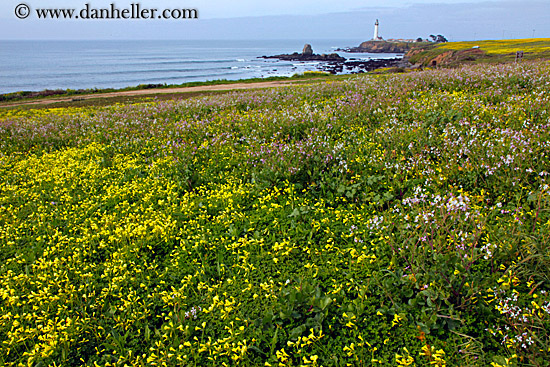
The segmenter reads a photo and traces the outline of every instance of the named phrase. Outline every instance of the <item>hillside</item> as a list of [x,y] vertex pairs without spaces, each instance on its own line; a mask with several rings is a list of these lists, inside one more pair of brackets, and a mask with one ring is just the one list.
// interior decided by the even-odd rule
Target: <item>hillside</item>
[[455,66],[466,63],[489,63],[510,62],[515,60],[517,51],[523,51],[524,55],[523,60],[529,60],[550,58],[550,39],[546,38],[538,38],[534,39],[489,40],[481,41],[453,42],[427,45],[410,50],[406,55],[411,63],[415,64],[430,65],[434,62],[438,65],[449,66]]

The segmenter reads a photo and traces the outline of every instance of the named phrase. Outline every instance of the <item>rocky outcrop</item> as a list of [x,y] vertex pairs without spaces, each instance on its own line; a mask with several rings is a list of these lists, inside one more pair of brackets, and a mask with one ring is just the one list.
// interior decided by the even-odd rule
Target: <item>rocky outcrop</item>
[[314,54],[312,48],[310,44],[305,44],[302,53],[284,54],[277,55],[271,56],[262,56],[262,58],[267,59],[276,59],[288,61],[314,61],[337,62],[344,62],[346,59],[335,53],[317,55],[319,54]]
[[382,59],[360,60],[348,60],[344,62],[330,62],[326,64],[323,64],[318,67],[320,70],[335,74],[345,73],[354,74],[363,73],[373,71],[382,68],[393,68],[397,69],[409,67],[408,62],[404,62],[402,58],[394,58],[392,59]]
[[302,53],[302,55],[306,56],[310,56],[313,55],[313,51],[312,48],[310,44],[305,44]]
[[342,49],[338,49],[337,51],[351,52],[362,53],[405,53],[418,45],[414,43],[402,42],[373,41],[366,41],[361,43],[358,47],[354,47]]
[[342,62],[346,60],[344,57],[342,57],[335,53],[329,54],[324,54],[318,55],[316,54],[306,55],[296,52],[292,54],[285,54],[269,56],[263,56],[260,58],[269,59],[276,59],[288,61],[328,61],[326,62],[333,61],[338,61]]
[[[270,56],[263,56],[260,58],[269,59],[276,59],[288,61],[321,61],[316,67],[317,69],[334,74],[346,73],[351,74],[369,72],[381,68],[392,68],[401,69],[410,66],[407,60],[402,58],[386,59],[378,59],[364,60],[352,59],[348,60],[336,53],[318,55],[313,53],[311,45],[306,44],[301,53],[295,52],[292,54],[285,54]],[[385,42],[376,42],[378,44]]]

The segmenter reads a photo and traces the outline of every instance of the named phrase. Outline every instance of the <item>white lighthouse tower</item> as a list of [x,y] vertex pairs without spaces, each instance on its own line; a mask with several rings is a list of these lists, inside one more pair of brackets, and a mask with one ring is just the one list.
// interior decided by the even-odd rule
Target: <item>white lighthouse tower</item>
[[382,39],[383,38],[379,36],[379,23],[378,18],[375,23],[374,34],[373,40],[376,41],[381,41]]

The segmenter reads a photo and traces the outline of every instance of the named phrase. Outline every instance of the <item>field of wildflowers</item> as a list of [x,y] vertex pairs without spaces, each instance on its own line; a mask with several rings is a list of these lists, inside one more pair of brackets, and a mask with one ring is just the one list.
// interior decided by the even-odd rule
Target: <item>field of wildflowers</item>
[[439,65],[444,65],[448,67],[453,67],[470,63],[485,63],[492,64],[513,62],[516,58],[516,52],[523,51],[523,60],[539,60],[544,59],[548,60],[550,56],[550,38],[532,38],[529,39],[487,40],[452,42],[433,44],[414,50],[409,53],[409,61],[415,64],[419,63],[426,66],[431,65],[434,60]]
[[520,64],[462,68],[324,82],[320,84],[241,92],[192,99],[92,108],[0,112],[0,364],[6,366],[230,366],[368,366],[372,365],[445,366],[544,366],[550,358],[550,208],[548,178],[550,170],[550,63],[527,62]]
[[550,51],[550,39],[546,38],[533,38],[529,39],[494,40],[467,41],[443,43],[437,48],[455,50],[459,50],[468,49],[474,47],[478,47],[490,54],[507,54],[514,53],[518,51],[523,51],[526,53],[536,53],[538,54]]

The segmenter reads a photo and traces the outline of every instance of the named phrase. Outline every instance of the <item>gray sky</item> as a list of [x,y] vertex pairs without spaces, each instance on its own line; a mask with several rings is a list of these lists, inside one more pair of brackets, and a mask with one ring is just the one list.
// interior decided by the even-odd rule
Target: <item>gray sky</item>
[[[15,18],[13,14],[16,6],[22,2],[33,8],[78,8],[89,2],[94,7],[104,7],[113,3],[121,8],[133,3],[139,3],[144,7],[168,8],[183,7],[199,8],[202,19],[276,15],[306,15],[343,12],[379,7],[405,7],[416,4],[425,4],[436,3],[441,4],[464,3],[469,1],[461,0],[206,0],[85,0],[79,1],[71,0],[2,0],[0,7],[0,18]],[[493,2],[501,1],[495,0]]]
[[[380,19],[380,33],[385,38],[409,38],[426,37],[431,34],[442,34],[451,40],[518,38],[539,37],[550,37],[550,22],[546,21],[550,13],[550,0],[494,0],[482,1],[460,0],[257,0],[83,0],[0,0],[0,39],[10,40],[25,39],[318,39],[322,38],[363,40],[371,38],[374,19]],[[34,8],[74,8],[80,10],[87,2],[94,8],[108,7],[113,2],[120,10],[138,2],[142,8],[196,8],[199,12],[199,20],[51,20],[37,19]],[[31,9],[31,15],[23,20],[16,18],[14,11],[19,3],[26,3]]]

